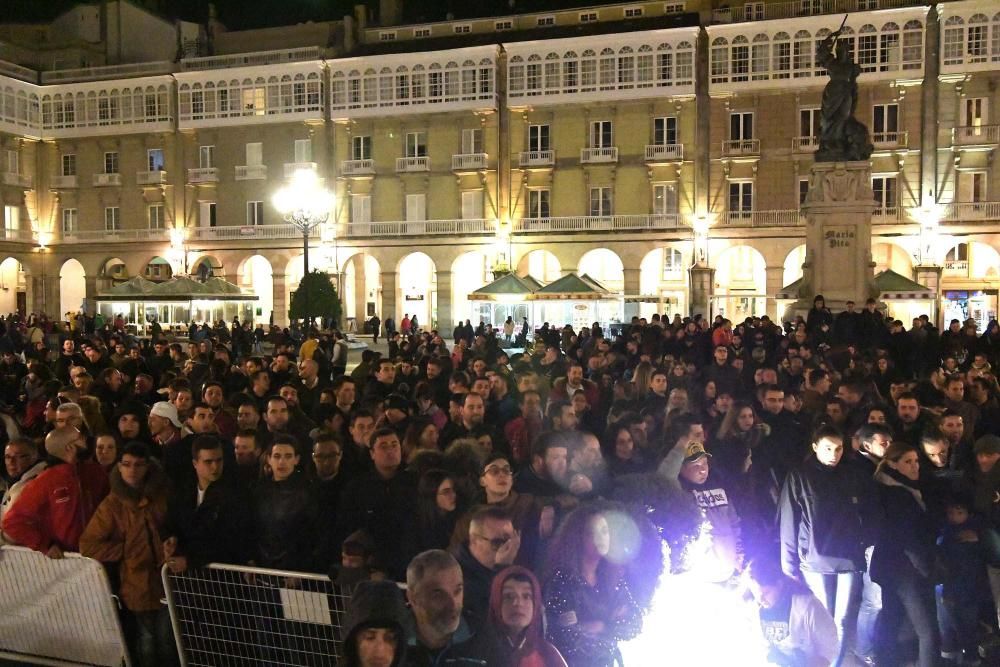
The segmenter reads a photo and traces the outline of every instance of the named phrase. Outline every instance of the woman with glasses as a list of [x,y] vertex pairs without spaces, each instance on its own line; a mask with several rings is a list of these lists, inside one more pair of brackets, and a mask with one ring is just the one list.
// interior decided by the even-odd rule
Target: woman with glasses
[[430,469],[423,473],[418,483],[417,494],[416,520],[409,522],[407,533],[404,537],[408,558],[429,549],[448,549],[457,519],[462,513],[459,509],[459,500],[455,483],[450,473],[441,469]]

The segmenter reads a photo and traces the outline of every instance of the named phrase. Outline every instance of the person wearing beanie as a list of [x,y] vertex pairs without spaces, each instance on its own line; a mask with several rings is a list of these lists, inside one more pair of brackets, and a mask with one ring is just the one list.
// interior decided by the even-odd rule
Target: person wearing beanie
[[410,636],[410,617],[405,605],[402,593],[396,583],[387,581],[365,581],[358,585],[348,604],[343,627],[344,642],[343,647],[346,667],[397,667],[404,664],[407,644]]
[[80,537],[99,504],[109,492],[108,475],[98,463],[80,460],[81,453],[86,451],[85,437],[74,427],[60,427],[49,433],[44,443],[51,465],[25,488],[17,500],[4,515],[2,529],[7,539],[17,544],[42,552],[52,558],[61,558],[64,552],[78,552]]

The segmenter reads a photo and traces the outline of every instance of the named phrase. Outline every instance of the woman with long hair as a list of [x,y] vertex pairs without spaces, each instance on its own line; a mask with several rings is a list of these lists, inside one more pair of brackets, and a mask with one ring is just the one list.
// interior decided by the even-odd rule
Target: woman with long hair
[[714,458],[713,464],[727,476],[740,476],[747,473],[751,464],[752,451],[756,448],[766,434],[767,426],[759,418],[752,404],[743,400],[734,404],[724,417],[715,438],[710,441],[709,450]]
[[439,451],[438,443],[439,429],[430,419],[422,418],[413,418],[407,428],[402,444],[403,460],[408,463],[418,451],[424,450]]
[[448,549],[457,519],[462,513],[459,508],[456,485],[450,473],[441,469],[431,469],[424,472],[419,479],[417,491],[417,503],[415,520],[410,522],[403,540],[410,557],[430,549]]
[[641,361],[635,368],[632,375],[632,389],[628,396],[637,404],[641,405],[646,397],[650,392],[650,380],[655,369],[653,365],[648,361]]
[[614,477],[643,472],[645,471],[645,461],[642,453],[635,443],[629,425],[622,420],[611,425],[606,432],[602,447],[609,473]]
[[904,617],[908,619],[917,634],[919,647],[917,667],[933,667],[939,660],[939,633],[936,615],[934,567],[935,535],[919,485],[920,461],[916,447],[898,440],[888,447],[875,475],[885,516],[876,539],[869,570],[871,579],[882,587],[883,606],[879,619],[878,653],[883,656],[898,655],[897,634]]
[[614,537],[608,520],[614,511],[613,504],[600,502],[582,505],[567,515],[552,541],[546,561],[543,593],[548,619],[548,638],[573,667],[609,667],[621,661],[619,642],[635,637],[642,628],[642,613],[632,596],[621,566],[607,559],[612,550]]

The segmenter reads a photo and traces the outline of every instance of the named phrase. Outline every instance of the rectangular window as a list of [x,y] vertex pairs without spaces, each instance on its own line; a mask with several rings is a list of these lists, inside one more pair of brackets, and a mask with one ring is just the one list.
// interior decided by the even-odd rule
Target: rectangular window
[[407,222],[426,221],[426,195],[422,193],[418,194],[407,194],[405,202],[405,214]]
[[729,140],[733,141],[750,140],[754,138],[753,133],[753,112],[734,112],[730,114]]
[[355,195],[351,194],[351,222],[360,223],[371,223],[371,196],[366,194],[364,195]]
[[677,117],[660,117],[654,119],[654,145],[659,146],[675,145],[678,143],[677,124]]
[[612,187],[590,187],[589,215],[593,217],[609,216],[612,215]]
[[162,149],[149,149],[147,152],[147,171],[154,172],[163,171],[165,167],[164,154]]
[[312,143],[311,139],[299,139],[294,141],[294,163],[305,163],[312,162]]
[[878,55],[877,40],[877,36],[873,34],[861,34],[857,40],[857,62],[861,67],[863,72],[874,72],[877,68]]
[[77,160],[75,154],[63,154],[61,157],[61,176],[77,176]]
[[732,80],[736,82],[744,82],[749,80],[750,62],[750,49],[749,45],[743,44],[734,44],[732,47],[732,63],[731,68],[732,76]]
[[199,146],[199,167],[203,169],[211,168],[215,167],[214,156],[215,147],[212,145]]
[[75,233],[79,228],[78,224],[79,222],[78,209],[74,208],[67,208],[62,210],[62,231],[65,233]]
[[454,26],[454,34],[467,34],[471,32],[471,27],[468,23]]
[[963,203],[979,203],[987,201],[987,192],[988,172],[984,171],[961,171],[958,177],[958,197],[957,201]]
[[888,134],[895,135],[898,131],[898,104],[879,104],[873,106],[873,124],[872,131],[876,136],[874,141],[879,142],[879,134],[884,137]]
[[799,132],[799,137],[807,137],[814,138],[818,137],[820,128],[820,108],[801,108],[799,112],[800,125]]
[[809,188],[809,178],[799,178],[798,183],[798,196],[799,208],[805,203]]
[[495,31],[505,31],[512,30],[513,25],[511,20],[501,20],[495,22]]
[[545,16],[541,17],[538,17],[536,24],[539,27],[546,27],[555,25],[555,20],[554,16]]
[[372,140],[371,136],[352,136],[352,160],[367,160],[372,159]]
[[262,142],[252,142],[245,145],[245,154],[246,166],[259,166],[263,164],[262,157]]
[[4,228],[8,230],[16,230],[20,229],[20,206],[6,205],[3,211],[3,220]]
[[653,185],[653,208],[652,213],[655,215],[666,215],[678,213],[678,199],[675,185],[671,183],[661,183]]
[[472,191],[466,191],[461,193],[462,218],[468,220],[478,220],[483,219],[484,215],[483,194],[482,190],[476,190]]
[[483,132],[481,128],[476,128],[472,129],[462,129],[462,154],[468,154],[484,153],[483,136]]
[[731,181],[729,184],[729,210],[730,214],[747,214],[753,210],[753,181]]
[[19,161],[19,154],[17,150],[6,150],[6,172],[12,174],[20,174]]
[[550,205],[551,191],[548,189],[532,189],[528,191],[528,213],[527,217],[536,219],[539,218],[550,218]]
[[597,12],[584,12],[579,15],[579,21],[582,23],[586,23],[595,22],[598,20],[598,16]]
[[118,152],[105,152],[104,157],[104,174],[115,174],[119,173],[119,156]]
[[150,204],[147,208],[148,228],[154,230],[165,229],[165,206],[161,203],[157,204]]
[[405,157],[411,158],[416,157],[427,157],[426,132],[411,132],[406,135]]
[[217,227],[217,202],[200,202],[199,223],[201,227]]
[[414,28],[414,38],[426,38],[431,36],[431,28]]
[[979,128],[986,124],[987,110],[987,98],[983,97],[965,98],[962,102],[962,119],[961,124],[967,127],[974,127]]
[[246,222],[247,226],[264,225],[264,201],[247,201]]
[[381,42],[395,41],[397,36],[396,31],[381,31],[379,34],[379,38]]
[[624,18],[638,18],[642,17],[643,13],[642,7],[628,7],[624,9]]
[[590,128],[590,148],[609,148],[613,146],[613,128],[612,121],[592,121]]
[[875,196],[876,203],[883,209],[889,209],[894,208],[897,204],[897,176],[874,176],[872,179],[872,186]]
[[663,248],[663,280],[668,281],[673,281],[682,280],[685,267],[683,265],[683,256],[680,250],[673,248]]
[[550,125],[530,125],[528,135],[528,150],[532,152],[542,151],[546,151],[550,150]]
[[105,230],[109,232],[116,232],[121,230],[120,211],[119,207],[105,207]]

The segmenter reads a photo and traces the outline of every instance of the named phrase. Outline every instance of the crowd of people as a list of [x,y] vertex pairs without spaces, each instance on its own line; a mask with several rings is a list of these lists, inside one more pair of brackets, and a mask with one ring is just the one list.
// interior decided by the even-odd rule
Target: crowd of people
[[122,604],[127,635],[139,665],[171,665],[177,661],[160,574],[162,566],[177,574],[215,562],[324,574],[353,595],[342,627],[346,665],[461,665],[608,667],[622,662],[620,643],[639,634],[659,572],[695,566],[708,581],[745,590],[768,660],[773,665],[976,665],[996,630],[1000,598],[1000,406],[995,368],[1000,361],[1000,328],[994,320],[981,336],[971,320],[939,332],[925,316],[905,324],[884,318],[874,302],[833,315],[818,296],[811,312],[783,327],[763,315],[735,324],[724,318],[635,318],[614,341],[599,328],[541,327],[525,350],[506,348],[513,328],[461,325],[450,342],[407,317],[401,331],[386,329],[388,355],[367,349],[349,374],[347,342],[338,331],[272,331],[266,356],[246,325],[192,327],[189,342],[139,341],[115,326],[67,328],[51,350],[38,325],[8,317],[0,337],[0,393],[5,462],[0,526],[3,543],[26,546],[55,558],[76,551],[107,564]]

